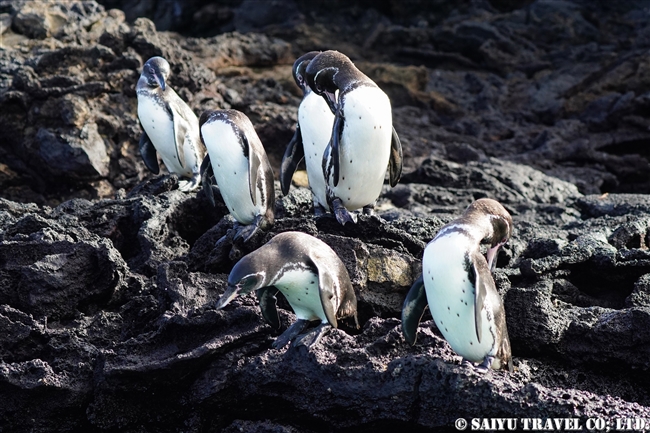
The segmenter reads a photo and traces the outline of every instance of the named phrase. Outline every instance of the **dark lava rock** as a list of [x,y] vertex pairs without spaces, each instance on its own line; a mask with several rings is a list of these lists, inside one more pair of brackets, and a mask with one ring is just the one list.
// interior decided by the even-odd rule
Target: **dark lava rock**
[[[103,1],[110,11],[94,2],[35,2],[0,0],[0,127],[4,141],[0,149],[0,427],[3,432],[205,432],[449,431],[457,418],[576,418],[584,428],[588,418],[650,417],[650,222],[648,138],[650,20],[643,2],[524,1],[452,2],[411,0],[396,2],[279,0],[265,4],[249,1]],[[250,116],[276,170],[293,131],[301,94],[290,75],[293,59],[304,51],[329,48],[343,50],[392,97],[395,127],[403,143],[405,170],[398,186],[384,189],[373,216],[360,215],[358,224],[341,226],[332,217],[313,218],[309,189],[295,185],[286,197],[277,193],[275,227],[244,246],[232,246],[233,221],[221,200],[212,208],[202,193],[181,193],[176,176],[148,174],[139,156],[135,88],[142,64],[152,55],[164,55],[172,64],[171,84],[199,115],[205,109],[236,108]],[[460,361],[425,313],[413,348],[402,338],[399,319],[403,298],[420,271],[424,245],[472,201],[485,196],[497,199],[513,214],[515,234],[498,256],[495,283],[504,300],[516,371],[480,373]],[[270,345],[279,333],[263,322],[255,296],[244,296],[218,312],[213,304],[225,290],[234,255],[248,253],[281,232],[295,229],[319,237],[336,251],[348,269],[358,300],[360,330],[343,323],[314,346],[273,350]],[[283,329],[296,319],[283,298],[278,300]]]

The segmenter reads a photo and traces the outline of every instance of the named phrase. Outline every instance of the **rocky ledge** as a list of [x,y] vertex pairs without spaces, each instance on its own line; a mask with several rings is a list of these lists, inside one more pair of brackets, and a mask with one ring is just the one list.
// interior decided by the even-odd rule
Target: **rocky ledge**
[[[379,2],[374,10],[361,1],[337,2],[338,10],[327,9],[323,2],[279,1],[276,6],[293,12],[255,18],[248,0],[217,8],[194,1],[194,18],[219,17],[218,33],[199,38],[159,31],[149,18],[125,19],[125,13],[89,2],[0,1],[0,126],[4,140],[0,152],[0,402],[2,432],[105,431],[109,432],[234,431],[280,432],[448,430],[459,417],[574,418],[584,428],[589,418],[650,417],[650,212],[647,140],[649,24],[643,2],[612,6],[608,3],[543,1],[512,9],[517,2],[465,2],[451,9],[440,2],[406,1],[398,14],[392,2]],[[338,253],[348,269],[359,301],[360,330],[343,327],[330,331],[314,348],[271,349],[275,334],[262,320],[254,296],[239,298],[222,311],[214,308],[232,266],[227,245],[214,245],[233,225],[223,204],[211,207],[202,193],[181,193],[175,176],[148,174],[136,151],[139,135],[134,88],[142,63],[152,55],[164,55],[173,66],[172,84],[196,112],[233,106],[251,116],[277,173],[282,152],[293,132],[300,95],[289,74],[294,57],[311,48],[336,48],[347,53],[392,96],[396,128],[405,148],[406,170],[401,182],[381,195],[378,217],[362,217],[356,226],[341,226],[332,219],[311,217],[309,190],[299,184],[277,202],[277,221],[273,230],[247,246],[252,250],[284,230],[299,230],[319,237]],[[480,196],[496,198],[514,215],[516,234],[500,254],[495,279],[504,300],[516,371],[481,374],[462,364],[426,315],[415,347],[408,346],[400,333],[400,307],[406,292],[419,273],[422,250],[438,229]],[[192,12],[163,13],[172,2],[161,1],[152,15],[168,25]],[[285,304],[280,317],[285,326],[296,318]]]

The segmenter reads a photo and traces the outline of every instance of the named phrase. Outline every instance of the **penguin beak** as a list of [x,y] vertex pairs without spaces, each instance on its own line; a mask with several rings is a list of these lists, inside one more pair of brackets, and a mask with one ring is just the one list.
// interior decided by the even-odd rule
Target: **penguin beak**
[[219,299],[216,304],[216,307],[218,310],[223,308],[226,306],[235,298],[240,294],[240,287],[236,285],[228,285],[228,289]]
[[501,246],[505,244],[505,242],[502,242],[488,249],[486,254],[487,258],[488,266],[490,272],[494,272],[496,268],[496,259],[498,255],[498,252]]
[[166,87],[165,80],[162,74],[159,70],[157,70],[154,72],[154,76],[157,83],[163,91],[164,91]]
[[336,95],[335,93],[325,91],[321,94],[325,99],[329,107],[333,114],[337,114],[336,113],[338,107]]

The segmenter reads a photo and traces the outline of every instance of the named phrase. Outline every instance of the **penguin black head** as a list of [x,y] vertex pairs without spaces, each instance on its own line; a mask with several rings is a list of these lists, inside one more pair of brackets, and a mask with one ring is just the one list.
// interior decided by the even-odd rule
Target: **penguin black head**
[[506,243],[512,234],[513,223],[512,218],[508,211],[498,202],[492,199],[487,198],[483,198],[475,201],[468,206],[463,215],[463,219],[470,219],[476,221],[482,220],[488,218],[491,226],[490,230],[486,233],[486,237],[482,239],[482,243],[487,243],[492,247]]
[[305,77],[306,69],[312,59],[321,53],[320,51],[312,51],[303,55],[296,60],[293,65],[292,72],[294,79],[296,83],[303,91],[305,94],[309,87]]
[[486,243],[490,245],[487,253],[487,257],[489,268],[492,269],[496,264],[494,260],[500,247],[504,245],[512,235],[513,227],[513,221],[511,216],[507,210],[498,202],[492,199],[483,198],[473,202],[466,210],[463,217],[482,219],[487,217],[491,226],[490,230],[486,232],[486,236],[481,243]]
[[369,80],[364,74],[360,72],[348,57],[337,51],[330,50],[321,53],[314,57],[309,63],[305,71],[305,77],[310,87],[315,93],[324,97],[328,103],[333,112],[335,112],[336,104],[336,90],[341,91],[345,89],[356,81]]
[[171,74],[170,66],[166,59],[157,56],[151,58],[144,64],[141,76],[145,79],[148,86],[152,88],[160,87],[164,91],[166,87],[166,78]]
[[265,287],[266,275],[264,263],[258,263],[257,255],[250,254],[245,256],[234,266],[229,275],[228,280],[228,286],[226,292],[217,300],[216,309],[222,309],[238,296],[248,294],[255,290]]

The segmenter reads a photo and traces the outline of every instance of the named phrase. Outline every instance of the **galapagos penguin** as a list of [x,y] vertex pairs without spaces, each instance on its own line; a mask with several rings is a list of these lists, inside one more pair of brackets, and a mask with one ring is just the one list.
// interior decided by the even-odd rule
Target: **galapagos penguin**
[[[303,344],[309,347],[317,342],[329,327],[338,327],[338,319],[349,317],[353,317],[358,328],[356,297],[346,267],[334,251],[326,244],[317,238],[301,232],[285,232],[277,235],[260,248],[243,257],[233,268],[228,278],[228,287],[225,293],[217,302],[217,309],[223,309],[234,297],[256,291],[259,299],[262,315],[267,322],[276,329],[280,328],[275,296],[278,290],[284,295],[294,311],[298,320],[276,339],[272,346],[278,350],[293,340],[293,346]],[[311,321],[320,321],[319,325],[307,333],[299,335]]]
[[369,78],[360,71],[356,67],[348,57],[336,51],[324,51],[313,58],[306,67],[305,76],[309,85],[314,92],[324,98],[335,116],[330,138],[323,155],[322,164],[323,173],[326,184],[326,202],[341,225],[355,220],[349,212],[363,207],[364,213],[372,214],[375,203],[381,192],[387,167],[389,171],[389,182],[392,187],[398,182],[402,171],[402,148],[397,134],[393,127],[391,105],[388,96]]
[[159,174],[158,153],[169,171],[190,180],[180,180],[179,189],[187,192],[198,188],[200,181],[200,164],[205,154],[205,148],[199,138],[199,126],[197,117],[187,104],[180,98],[172,88],[167,85],[167,79],[170,74],[170,65],[163,57],[152,57],[145,63],[136,88],[138,107],[138,116],[144,131],[140,139],[139,148],[144,162],[148,169],[155,174]]
[[303,98],[298,109],[298,120],[295,133],[288,145],[282,160],[280,175],[281,187],[283,195],[288,194],[293,174],[301,160],[304,158],[310,187],[313,197],[314,213],[319,216],[325,213],[329,208],[327,203],[326,184],[322,166],[323,155],[331,136],[334,116],[324,98],[312,91],[306,81],[305,71],[310,61],[321,52],[313,51],[305,54],[297,59],[293,64],[292,72],[295,82],[303,90]]
[[203,112],[199,120],[201,140],[207,148],[207,153],[201,166],[201,174],[204,190],[209,201],[214,205],[214,197],[212,187],[215,180],[225,203],[234,219],[243,226],[236,235],[235,240],[242,239],[245,243],[259,230],[267,230],[274,224],[275,198],[273,172],[265,150],[249,118],[244,114],[236,110],[217,110]]
[[[413,285],[406,297],[402,311],[402,328],[405,338],[412,346],[415,342],[418,324],[427,305],[438,328],[455,352],[468,361],[480,363],[479,369],[486,372],[488,368],[513,370],[510,343],[507,330],[504,307],[491,274],[499,248],[512,236],[513,224],[511,216],[501,204],[491,199],[479,199],[470,204],[461,217],[443,226],[431,242],[426,246],[422,261],[422,275]],[[479,246],[482,242],[488,244],[487,259],[480,253]]]

